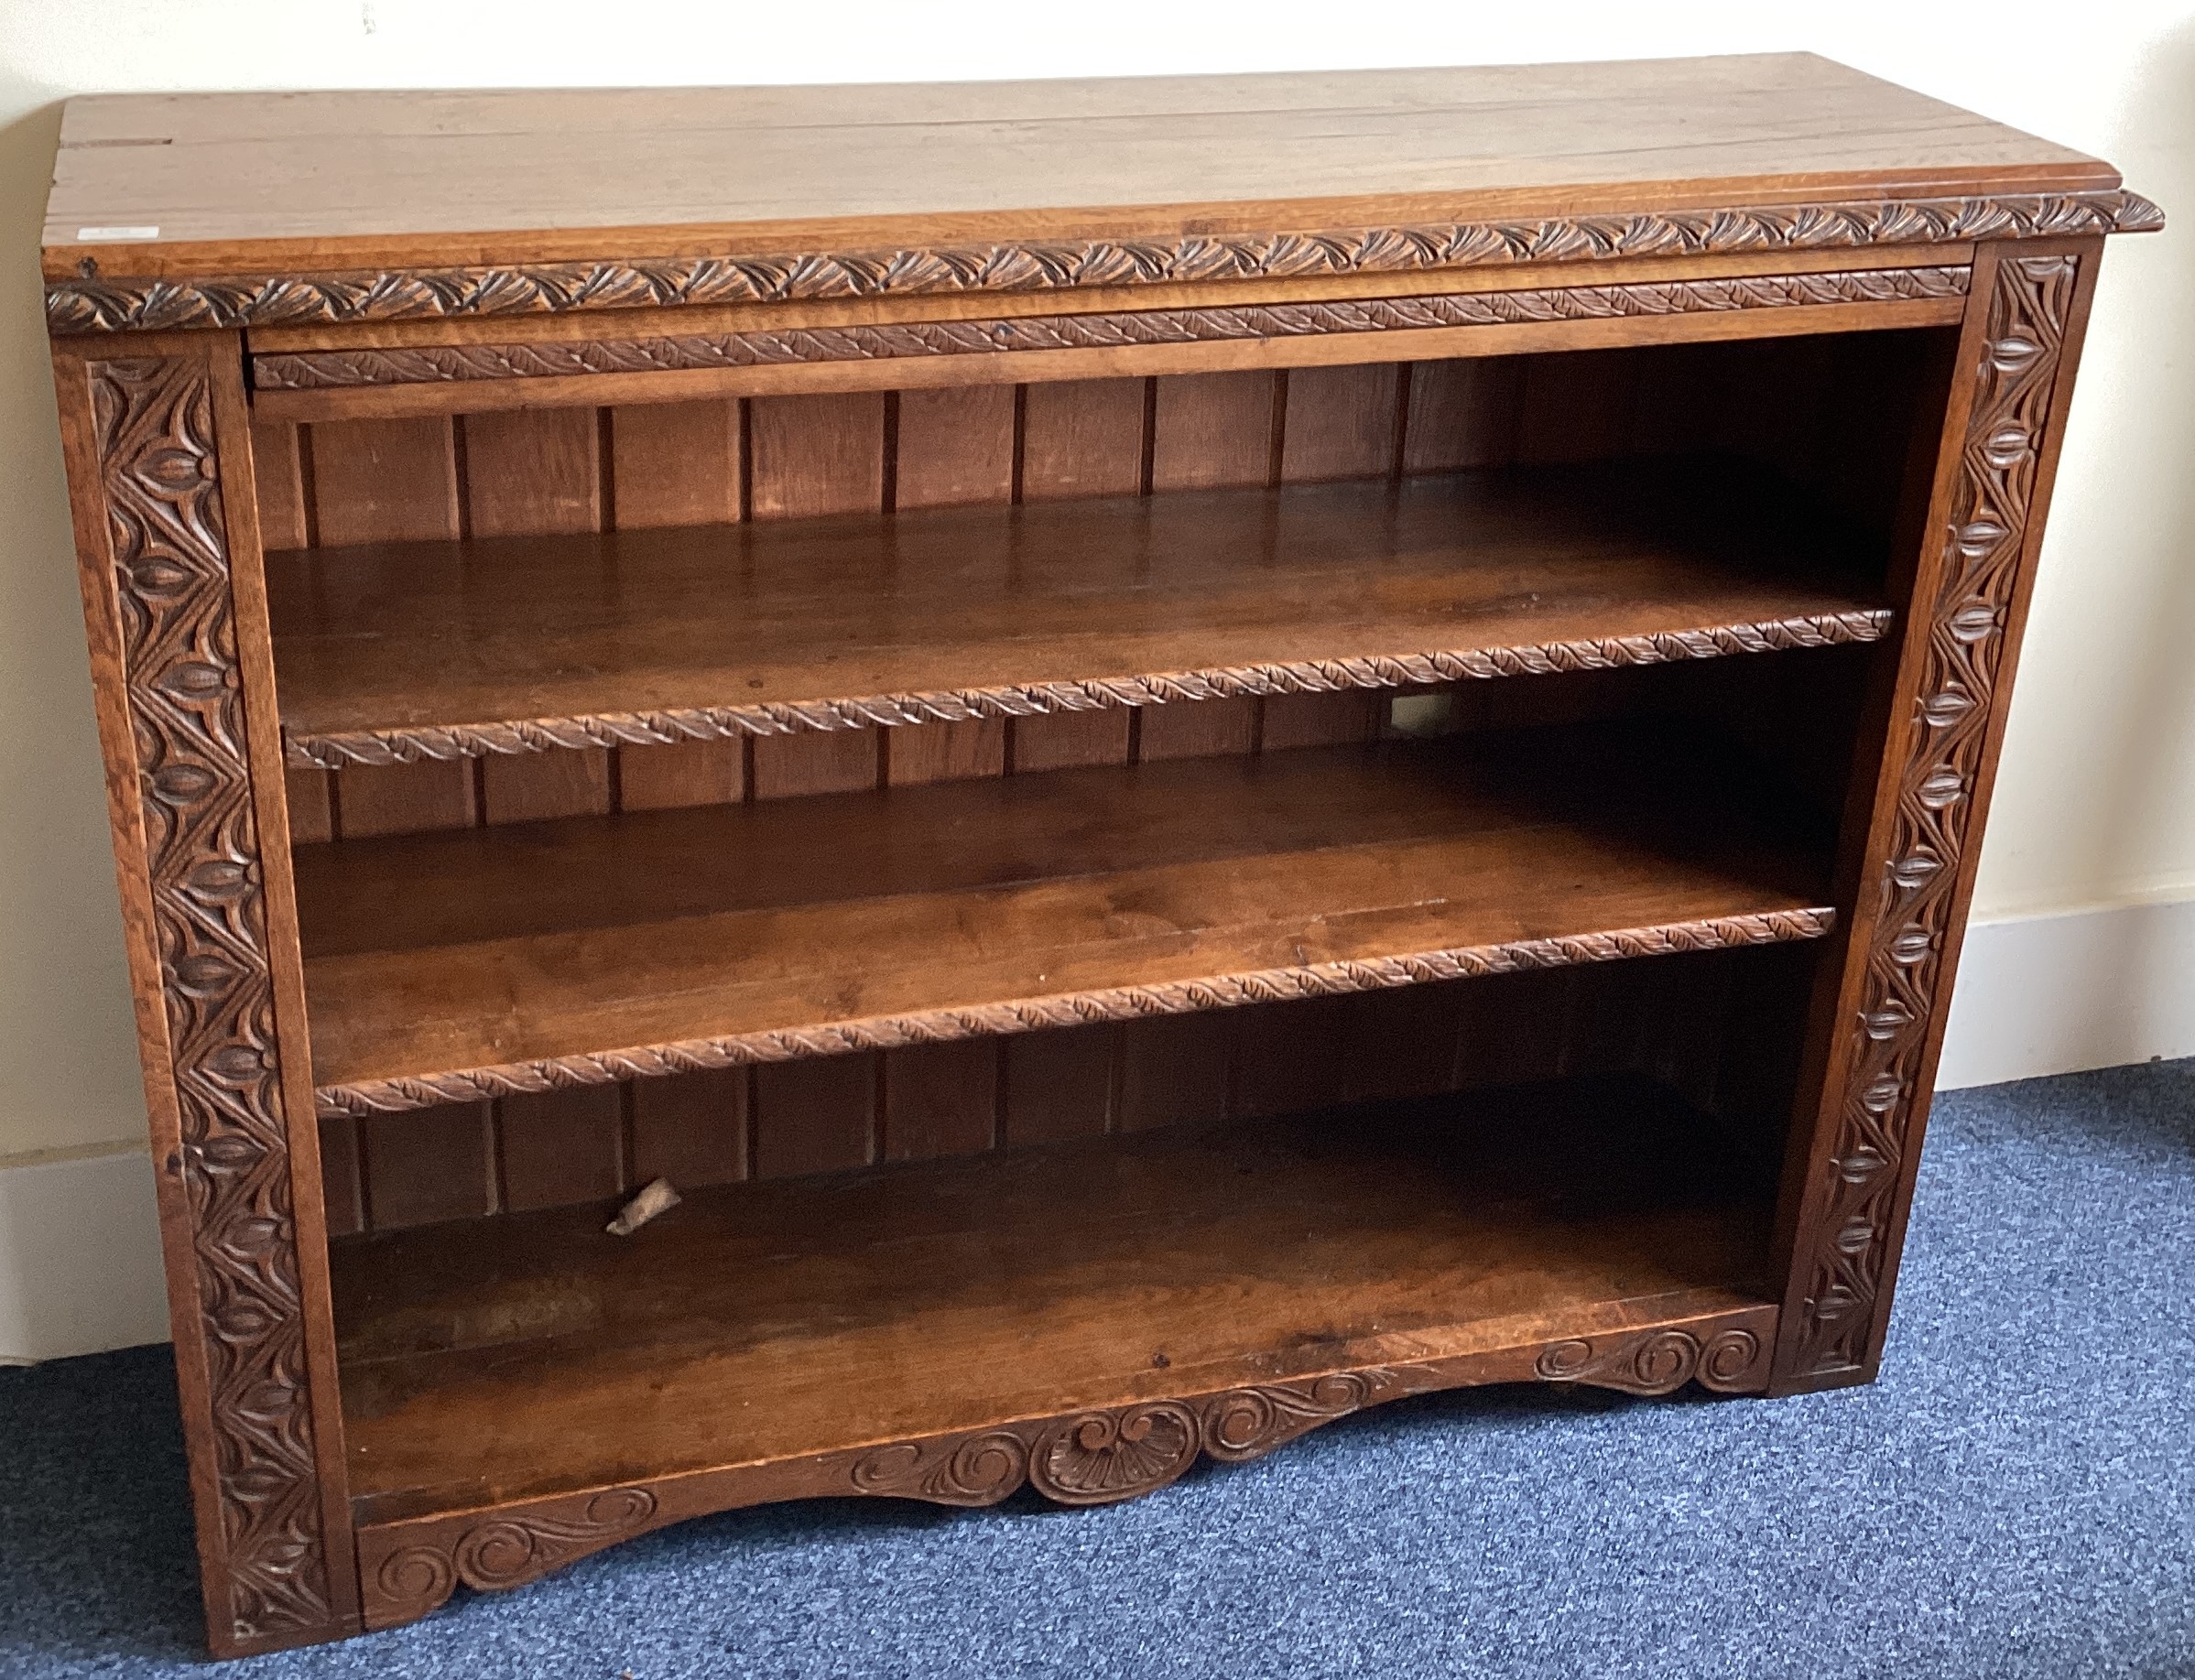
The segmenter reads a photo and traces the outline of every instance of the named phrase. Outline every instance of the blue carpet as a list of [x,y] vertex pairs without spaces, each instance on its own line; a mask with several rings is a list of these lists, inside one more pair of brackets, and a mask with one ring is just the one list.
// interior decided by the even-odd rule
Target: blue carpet
[[[2195,1676],[2195,1061],[1957,1093],[1938,1104],[1885,1372],[1874,1388],[1771,1403],[1487,1391],[1412,1400],[1322,1430],[1256,1465],[1197,1470],[1169,1491],[1108,1511],[1065,1512],[1019,1503],[977,1514],[853,1501],[726,1514],[628,1544],[519,1593],[466,1598],[417,1627],[235,1665],[238,1676],[873,1676],[1444,1675]],[[0,1374],[0,1675],[201,1674],[182,1468],[164,1349],[144,1349]]]

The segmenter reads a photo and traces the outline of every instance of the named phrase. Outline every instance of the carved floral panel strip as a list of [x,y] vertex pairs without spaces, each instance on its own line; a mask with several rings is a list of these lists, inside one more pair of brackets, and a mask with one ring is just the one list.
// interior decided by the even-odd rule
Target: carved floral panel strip
[[195,361],[145,358],[93,362],[88,369],[120,611],[125,673],[182,1143],[180,1172],[190,1199],[232,1631],[239,1642],[326,1626],[332,1616],[310,1407],[284,1116],[279,1089],[261,867],[244,736],[241,688],[207,371]]
[[2063,344],[2080,271],[2077,257],[2010,256],[1998,266],[1934,601],[1907,760],[1901,773],[1883,884],[1884,907],[1871,937],[1844,1095],[1829,1165],[1831,1180],[1810,1254],[1798,1334],[1799,1371],[1819,1375],[1864,1369],[1911,1137],[1910,1125],[1980,774]]

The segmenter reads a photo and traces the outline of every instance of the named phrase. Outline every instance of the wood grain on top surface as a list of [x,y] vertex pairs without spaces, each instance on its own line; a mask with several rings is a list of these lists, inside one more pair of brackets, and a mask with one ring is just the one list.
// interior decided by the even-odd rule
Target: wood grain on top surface
[[[156,93],[77,97],[68,103],[44,236],[49,275],[71,276],[89,251],[134,274],[206,272],[255,260],[450,264],[780,247],[785,241],[1220,233],[1520,213],[1552,215],[1638,208],[2111,189],[2119,176],[2103,162],[1809,54],[1602,63],[1107,80],[813,87]],[[122,244],[92,229],[158,230]]]

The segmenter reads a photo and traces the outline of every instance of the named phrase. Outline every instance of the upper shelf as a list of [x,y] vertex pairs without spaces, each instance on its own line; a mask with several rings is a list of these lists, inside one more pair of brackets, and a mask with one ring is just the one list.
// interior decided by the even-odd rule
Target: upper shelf
[[1808,54],[1635,62],[918,86],[185,93],[82,96],[67,103],[43,244],[52,330],[342,321],[836,297],[1331,275],[1624,256],[1934,243],[2154,225],[2157,214],[2103,162]]
[[327,765],[1070,710],[1233,694],[1310,691],[1657,661],[1881,637],[1894,613],[1855,579],[1881,569],[1881,556],[1812,507],[1730,465],[1686,475],[1622,467],[1483,471],[1415,480],[1199,493],[581,536],[381,545],[267,557],[278,692],[289,763]]

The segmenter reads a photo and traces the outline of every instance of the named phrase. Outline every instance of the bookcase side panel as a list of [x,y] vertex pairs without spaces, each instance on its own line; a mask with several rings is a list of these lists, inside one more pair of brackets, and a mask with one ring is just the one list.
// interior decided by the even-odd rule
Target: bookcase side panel
[[210,1640],[218,1654],[239,1655],[341,1636],[358,1627],[348,1523],[343,1512],[314,1123],[289,1124],[299,1079],[285,1080],[283,1038],[300,1035],[293,907],[262,851],[285,838],[237,340],[224,332],[56,346],[55,362],[139,1025]]
[[1809,1060],[1788,1156],[1777,1244],[1788,1284],[1772,1385],[1779,1393],[1868,1382],[1878,1363],[1998,748],[2008,707],[2012,676],[2101,241],[2008,242],[1981,246],[1912,577],[1905,629],[1878,759],[1862,758],[1873,787],[1840,974],[1815,1011]]

